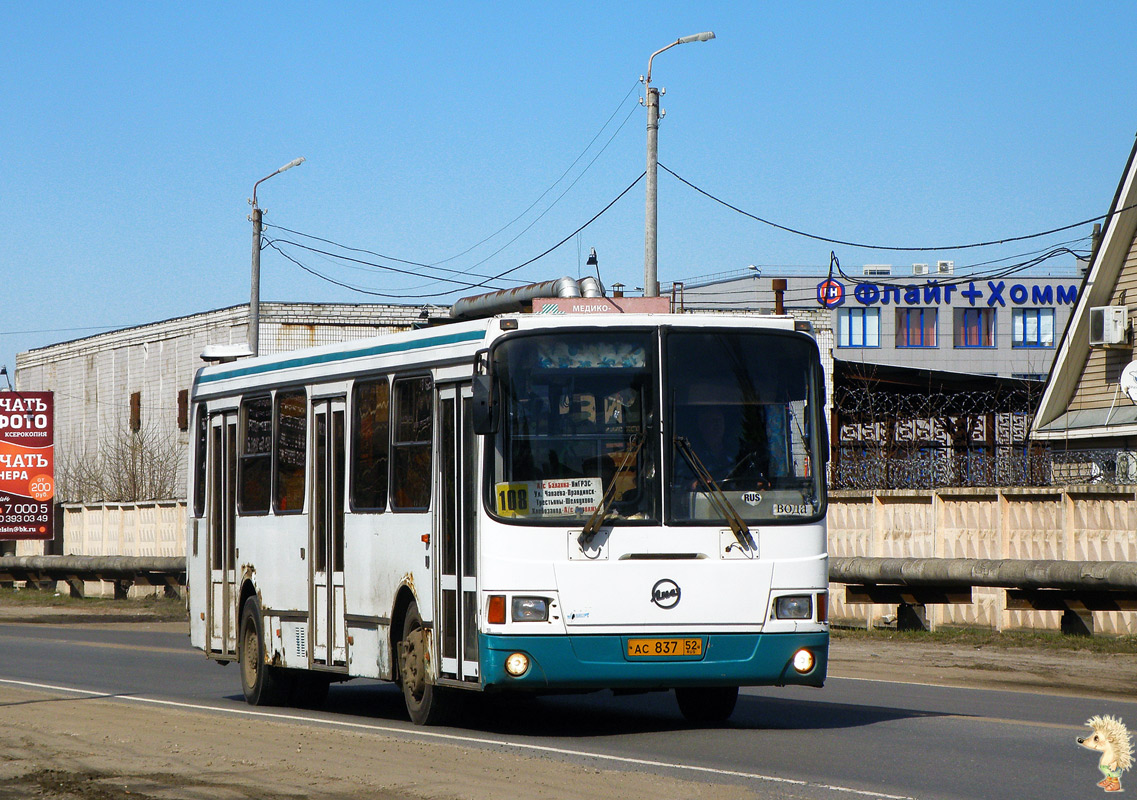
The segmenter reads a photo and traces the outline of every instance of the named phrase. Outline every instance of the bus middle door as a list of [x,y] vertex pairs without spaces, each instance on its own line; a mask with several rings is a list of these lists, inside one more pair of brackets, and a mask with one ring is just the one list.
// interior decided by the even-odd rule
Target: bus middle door
[[220,660],[236,660],[236,649],[237,609],[235,550],[237,450],[237,416],[235,412],[210,415],[207,444],[207,493],[206,502],[208,525],[209,592],[206,605],[207,655]]
[[328,668],[345,669],[347,664],[344,593],[345,410],[345,399],[314,399],[312,496],[310,520],[310,548],[309,595],[311,654],[313,664]]
[[438,615],[442,679],[466,683],[478,681],[478,591],[476,535],[477,505],[477,478],[476,441],[471,421],[472,389],[469,383],[438,386],[439,452],[439,509],[436,519],[436,535],[438,543]]

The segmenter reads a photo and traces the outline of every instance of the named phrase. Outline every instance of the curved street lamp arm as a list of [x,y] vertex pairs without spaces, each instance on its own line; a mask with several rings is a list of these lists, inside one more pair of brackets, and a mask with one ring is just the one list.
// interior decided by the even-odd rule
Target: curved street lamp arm
[[307,159],[300,157],[283,166],[272,173],[257,181],[254,186],[251,204],[255,207],[257,204],[257,187],[263,182],[274,176],[294,167],[302,163]]
[[678,38],[676,41],[669,44],[653,53],[649,58],[647,73],[645,83],[650,85],[651,81],[652,61],[654,57],[671,48],[677,45],[698,41],[708,41],[715,38],[715,35],[712,31],[708,31],[697,34]]

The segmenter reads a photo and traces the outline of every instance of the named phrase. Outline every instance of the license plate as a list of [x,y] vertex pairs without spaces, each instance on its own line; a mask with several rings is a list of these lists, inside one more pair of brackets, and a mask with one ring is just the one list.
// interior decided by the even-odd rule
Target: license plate
[[702,638],[641,638],[628,640],[627,649],[627,656],[632,658],[643,657],[701,656],[703,643]]

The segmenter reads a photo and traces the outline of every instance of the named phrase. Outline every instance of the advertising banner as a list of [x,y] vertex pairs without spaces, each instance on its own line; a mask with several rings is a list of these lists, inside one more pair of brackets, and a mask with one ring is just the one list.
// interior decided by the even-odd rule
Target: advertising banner
[[53,508],[54,486],[53,459],[53,392],[17,392],[0,392],[0,540],[53,539]]

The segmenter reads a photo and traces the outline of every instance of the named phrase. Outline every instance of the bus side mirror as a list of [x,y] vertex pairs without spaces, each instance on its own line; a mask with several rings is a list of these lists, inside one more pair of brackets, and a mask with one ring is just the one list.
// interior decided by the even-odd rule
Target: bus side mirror
[[821,421],[821,439],[819,443],[821,451],[822,463],[825,464],[829,463],[831,456],[828,424],[823,418]]
[[474,375],[472,385],[472,421],[473,429],[476,434],[483,435],[493,434],[497,432],[497,422],[496,403],[494,402],[493,381],[490,375]]
[[491,367],[490,352],[487,348],[475,353],[473,367],[472,390],[472,425],[475,433],[481,435],[493,434],[497,432],[497,405],[495,401],[495,390]]

